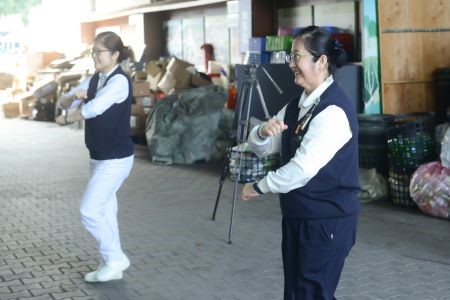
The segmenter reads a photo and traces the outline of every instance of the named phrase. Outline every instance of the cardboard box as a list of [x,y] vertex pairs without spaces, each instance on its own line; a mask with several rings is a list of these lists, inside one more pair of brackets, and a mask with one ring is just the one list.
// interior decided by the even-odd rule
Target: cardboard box
[[166,71],[173,73],[171,74],[177,75],[178,72],[182,71],[186,71],[186,68],[192,66],[194,66],[193,65],[185,61],[177,59],[176,57],[172,57],[169,62],[166,68]]
[[18,102],[11,102],[3,104],[3,108],[4,116],[7,118],[14,118],[19,116],[20,112],[20,107]]
[[176,80],[174,75],[170,72],[166,72],[162,78],[157,85],[158,88],[165,93],[169,93],[175,86],[176,84]]
[[180,89],[187,88],[190,86],[192,74],[189,72],[185,70],[181,70],[174,74],[176,82],[175,85],[175,89]]
[[134,77],[136,81],[145,81],[147,78],[147,72],[145,71],[135,71],[134,73]]
[[145,81],[136,81],[132,83],[132,87],[133,97],[145,96],[149,96],[150,94],[150,86],[149,82]]
[[154,76],[150,74],[147,77],[147,83],[148,81],[150,85],[150,89],[153,91],[157,90],[158,86],[158,84],[163,76],[163,71],[162,71]]
[[154,77],[159,74],[163,72],[163,70],[161,66],[159,65],[157,61],[150,61],[146,66],[146,70],[147,74],[153,77]]
[[185,70],[179,70],[176,74],[168,71],[166,72],[161,80],[157,85],[159,89],[166,93],[168,93],[173,89],[184,89],[189,87],[191,83],[191,78],[192,74],[189,72]]

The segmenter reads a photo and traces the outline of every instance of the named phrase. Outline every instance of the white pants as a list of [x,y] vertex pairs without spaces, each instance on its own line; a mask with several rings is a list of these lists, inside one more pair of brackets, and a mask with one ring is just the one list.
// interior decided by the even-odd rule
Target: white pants
[[108,262],[121,260],[124,254],[121,248],[117,216],[118,206],[116,193],[130,172],[134,161],[134,155],[122,159],[100,160],[90,160],[90,178],[82,199],[80,207],[81,217],[81,222],[97,241],[99,250],[102,258],[104,262]]

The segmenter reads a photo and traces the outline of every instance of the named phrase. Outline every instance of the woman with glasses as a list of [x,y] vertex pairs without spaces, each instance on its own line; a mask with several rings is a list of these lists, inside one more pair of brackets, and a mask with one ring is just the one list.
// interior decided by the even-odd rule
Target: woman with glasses
[[331,38],[328,32],[316,26],[305,27],[293,40],[291,54],[286,58],[295,77],[295,83],[304,89],[302,95],[291,100],[275,117],[252,130],[248,140],[253,151],[260,156],[281,152],[282,166],[256,183],[245,184],[241,194],[244,201],[266,193],[279,193],[282,216],[282,250],[285,282],[284,287],[284,300],[304,300],[335,299],[334,295],[346,258],[355,242],[359,209],[358,150],[358,124],[354,107],[333,78],[334,71],[346,63],[346,53],[340,44]]
[[113,280],[122,279],[124,270],[129,267],[130,262],[121,247],[117,217],[118,207],[116,193],[129,174],[133,164],[133,143],[131,138],[130,121],[132,97],[131,81],[118,64],[127,57],[127,51],[118,35],[112,32],[103,32],[95,37],[92,55],[96,71],[94,75],[73,91],[61,98],[59,106],[63,109],[69,109],[78,105],[80,99],[83,103],[83,107],[64,117],[58,117],[57,122],[63,125],[68,124],[81,119],[85,119],[85,142],[90,154],[90,177],[82,199],[80,209],[82,222],[85,227],[97,241],[101,259],[100,265],[96,270],[85,275],[85,282],[102,282]]

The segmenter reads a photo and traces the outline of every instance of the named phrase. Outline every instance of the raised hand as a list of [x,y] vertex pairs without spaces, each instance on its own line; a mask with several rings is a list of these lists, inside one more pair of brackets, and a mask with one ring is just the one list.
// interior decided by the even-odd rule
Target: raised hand
[[289,127],[281,120],[278,120],[278,119],[274,117],[261,125],[262,126],[260,129],[260,133],[262,137],[266,137],[275,136],[280,134]]

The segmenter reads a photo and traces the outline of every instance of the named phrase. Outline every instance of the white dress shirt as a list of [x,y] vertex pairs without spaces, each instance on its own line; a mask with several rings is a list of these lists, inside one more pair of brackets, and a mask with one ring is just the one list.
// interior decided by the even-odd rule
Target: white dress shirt
[[[101,80],[99,80],[96,96],[93,99],[83,106],[81,113],[84,119],[89,119],[100,115],[114,104],[123,102],[127,99],[129,92],[129,87],[127,78],[123,74],[118,74],[109,79],[107,86],[102,86]],[[65,95],[72,96],[76,90],[82,89],[87,90],[89,86],[89,82],[93,77],[89,77]],[[116,65],[111,71],[105,74],[100,72],[99,79],[103,76],[106,78],[117,69],[118,65]],[[78,106],[82,100],[75,100],[68,109]]]
[[[311,121],[308,129],[302,141],[293,158],[285,165],[274,171],[270,171],[267,175],[259,181],[258,186],[263,193],[271,192],[274,193],[285,193],[303,186],[307,184],[309,180],[315,176],[350,139],[352,134],[349,122],[344,111],[336,105],[330,105],[314,117]],[[259,138],[257,134],[258,126],[253,128],[249,136],[248,141],[250,148],[259,156],[264,156],[281,151],[281,134],[274,137],[270,137],[263,140]],[[331,75],[322,83],[308,96],[304,91],[301,96],[299,102],[300,111],[298,120],[303,117],[314,103],[333,82],[333,76]],[[284,119],[287,104],[278,113],[275,117],[280,120]]]
[[[65,94],[64,96],[73,96],[75,92],[76,91],[81,89],[83,90],[87,90],[89,85],[90,79],[91,81],[92,76],[88,76],[90,77],[85,78],[82,82]],[[82,99],[75,99],[70,106],[66,108],[60,107],[61,109],[68,110],[72,110],[78,107],[83,101]]]

